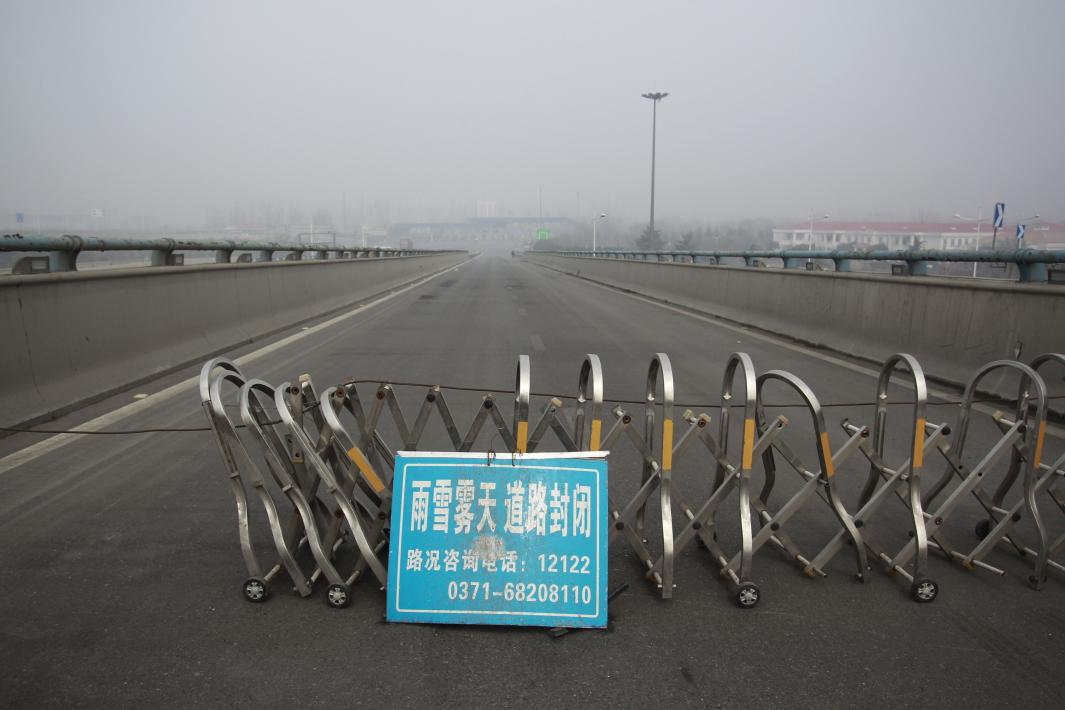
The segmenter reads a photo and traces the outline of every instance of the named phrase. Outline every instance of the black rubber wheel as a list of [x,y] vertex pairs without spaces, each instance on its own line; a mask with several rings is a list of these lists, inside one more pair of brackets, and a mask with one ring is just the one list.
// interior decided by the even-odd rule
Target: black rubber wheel
[[754,583],[744,583],[739,585],[734,596],[735,603],[741,608],[746,609],[755,607],[760,602],[760,590]]
[[919,603],[930,603],[936,599],[939,591],[938,584],[932,580],[925,577],[916,577],[911,585],[910,593],[913,600]]
[[975,533],[978,539],[983,539],[987,537],[991,531],[992,527],[991,521],[986,519],[978,522],[975,527]]
[[331,584],[327,590],[326,599],[329,606],[339,609],[344,608],[350,605],[352,599],[351,592],[351,588],[345,584]]
[[263,603],[269,596],[269,587],[265,581],[256,577],[250,577],[243,582],[242,587],[242,594],[247,601],[254,603]]

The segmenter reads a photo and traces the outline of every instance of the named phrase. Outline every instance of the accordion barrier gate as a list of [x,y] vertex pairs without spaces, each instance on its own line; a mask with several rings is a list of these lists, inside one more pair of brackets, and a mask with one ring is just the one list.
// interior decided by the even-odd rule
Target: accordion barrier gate
[[[1006,572],[985,560],[993,549],[1010,551],[1031,566],[1027,585],[1040,590],[1051,571],[1065,574],[1065,532],[1050,532],[1065,520],[1065,457],[1044,461],[1049,396],[1044,377],[1065,374],[1065,354],[1044,354],[1028,363],[997,359],[974,372],[961,396],[956,423],[928,421],[928,387],[919,361],[905,353],[895,354],[882,365],[872,403],[875,413],[871,424],[842,420],[835,444],[816,392],[795,374],[781,370],[757,371],[749,355],[737,351],[727,360],[714,429],[709,413],[677,410],[673,367],[666,353],[654,353],[646,372],[645,400],[608,406],[600,357],[588,353],[581,364],[575,397],[546,396],[534,407],[529,356],[519,355],[509,418],[492,391],[475,392],[479,403],[469,425],[460,427],[446,395],[448,387],[427,386],[415,412],[402,408],[396,384],[378,383],[367,397],[354,380],[318,391],[308,375],[275,385],[247,376],[227,358],[210,359],[200,370],[199,389],[202,406],[217,445],[237,508],[238,535],[247,575],[241,590],[247,601],[263,602],[285,577],[300,596],[311,596],[316,585],[325,585],[327,604],[340,609],[352,603],[351,585],[368,576],[382,589],[386,588],[392,476],[396,451],[425,449],[429,424],[440,424],[453,451],[470,452],[480,443],[501,466],[536,450],[610,451],[609,542],[626,546],[663,600],[674,596],[679,555],[693,545],[706,555],[739,608],[754,608],[762,598],[754,562],[760,550],[776,549],[809,577],[827,576],[827,565],[844,552],[858,581],[868,582],[874,566],[905,583],[914,602],[928,603],[940,594],[933,567],[941,559],[1002,576]],[[1011,411],[991,414],[997,437],[978,446],[968,436],[983,379],[1002,372],[1011,373],[1018,384]],[[811,517],[835,531],[819,549],[800,549],[799,539]],[[840,491],[840,478],[866,466],[867,477],[855,501]],[[964,503],[983,511],[975,531],[951,521]],[[889,418],[911,444],[896,452],[886,445]],[[622,482],[637,477],[613,475],[637,460],[639,485],[633,493]],[[891,402],[891,384],[903,385],[911,396],[904,402]],[[778,473],[790,469],[796,477],[790,491],[778,486]],[[683,493],[674,475],[679,463],[692,473]],[[785,407],[810,421],[809,431],[779,412]],[[787,392],[798,404],[773,404],[772,395]],[[907,533],[903,544],[889,542],[901,528]],[[251,505],[261,506],[263,515],[250,515]],[[816,452],[804,461],[799,450]],[[265,517],[265,529],[251,529]]]

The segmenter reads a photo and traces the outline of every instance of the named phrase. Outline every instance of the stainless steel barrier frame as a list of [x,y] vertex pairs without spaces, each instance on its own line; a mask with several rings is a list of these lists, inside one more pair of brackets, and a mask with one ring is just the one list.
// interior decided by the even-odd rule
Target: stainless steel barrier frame
[[[388,516],[380,507],[380,501],[371,501],[355,492],[359,482],[347,453],[342,457],[338,455],[332,430],[325,425],[324,418],[316,413],[321,409],[309,377],[303,376],[298,387],[285,382],[276,389],[274,403],[282,423],[286,426],[293,440],[293,450],[302,452],[304,460],[324,484],[354,539],[360,556],[351,575],[342,583],[332,583],[327,593],[331,605],[342,608],[350,603],[350,585],[361,576],[366,566],[371,570],[383,589],[387,586],[387,569],[377,556],[387,541],[383,534],[383,522]],[[316,442],[306,428],[303,415],[305,404],[311,404],[318,424]],[[332,524],[325,538],[330,539],[337,536],[336,526]],[[342,477],[338,477],[332,466],[337,466]]]
[[[1021,496],[1023,506],[1035,525],[1039,541],[1035,572],[1028,580],[1037,590],[1045,580],[1046,557],[1049,541],[1035,498],[1035,472],[1039,470],[1046,425],[1047,393],[1044,381],[1031,366],[1012,360],[996,360],[985,365],[974,374],[964,391],[953,445],[938,448],[947,463],[941,478],[924,494],[922,502],[927,510],[955,477],[960,480],[934,511],[925,514],[930,547],[961,563],[968,569],[981,568],[1003,576],[1006,572],[982,560],[999,541],[1011,535],[1012,526],[1020,519],[1020,505],[1008,511],[1003,507],[1005,498],[1024,468]],[[976,392],[982,380],[996,370],[1013,370],[1021,375],[1015,420],[999,428],[1003,434],[971,470],[962,461]],[[971,494],[991,517],[1002,516],[969,553],[962,553],[945,538],[944,527],[962,499]],[[981,484],[986,473],[1007,453],[1010,453],[1010,468],[994,493],[989,495]],[[905,564],[914,552],[908,545],[895,557],[897,564]],[[1028,466],[1022,466],[1023,461],[1034,462]]]
[[[644,414],[645,424],[643,436],[636,432],[630,415],[619,407],[614,408],[615,422],[601,443],[601,450],[610,451],[624,433],[642,457],[641,487],[623,508],[617,505],[613,496],[609,496],[610,515],[613,526],[609,535],[610,544],[620,535],[624,536],[645,569],[646,575],[660,588],[662,599],[672,598],[673,589],[673,542],[671,480],[673,445],[673,407],[674,387],[672,369],[668,356],[662,352],[653,356],[648,369]],[[659,566],[647,547],[648,540],[643,537],[647,501],[657,490],[661,506],[662,550]],[[662,382],[662,431],[661,454],[657,458],[654,453],[655,413],[659,378]]]
[[[283,568],[287,572],[298,593],[305,597],[311,594],[313,574],[305,574],[296,560],[298,549],[307,540],[302,535],[302,524],[297,515],[285,526],[263,477],[249,455],[232,422],[225,411],[222,393],[223,385],[230,384],[237,388],[244,387],[245,378],[237,366],[227,358],[215,358],[205,363],[200,372],[199,387],[200,398],[211,432],[224,464],[229,484],[236,503],[239,541],[248,576],[241,584],[242,595],[250,602],[264,602],[270,594],[269,584]],[[255,492],[266,513],[270,535],[280,560],[265,571],[253,548],[247,493],[248,486]],[[237,453],[245,461],[246,474],[241,473]]]
[[261,397],[275,407],[278,417],[283,407],[277,408],[277,389],[262,380],[253,379],[245,382],[240,391],[240,412],[243,423],[257,439],[269,470],[298,513],[310,549],[319,571],[329,583],[326,599],[330,607],[341,608],[348,606],[351,600],[350,585],[356,576],[343,577],[332,562],[332,555],[343,540],[338,535],[334,540],[322,535],[321,530],[337,529],[331,523],[335,511],[327,509],[316,493],[321,477],[306,469],[302,452],[287,441],[275,429],[279,421],[269,416],[267,407]]
[[578,449],[585,447],[584,427],[586,418],[590,417],[588,437],[586,446],[588,451],[598,451],[601,443],[602,431],[602,416],[604,385],[601,363],[597,354],[586,354],[579,373],[577,401],[574,417],[573,438]]
[[[1046,568],[1051,568],[1060,573],[1065,573],[1065,566],[1051,558],[1065,550],[1065,532],[1052,540],[1043,539],[1038,550],[1022,542],[1013,527],[1020,518],[1022,506],[1038,510],[1040,497],[1046,496],[1061,512],[1065,514],[1065,493],[1058,490],[1058,485],[1065,476],[1065,453],[1049,465],[1041,462],[1046,434],[1046,423],[1040,423],[1035,446],[1035,460],[1030,466],[1026,451],[1015,445],[1017,455],[1011,463],[1012,467],[1011,474],[1016,476],[1016,467],[1025,466],[1025,497],[1017,502],[1007,511],[992,509],[987,518],[976,525],[976,536],[983,540],[996,538],[1000,527],[1007,527],[1008,533],[1000,537],[997,541],[1020,555],[1033,561],[1033,572],[1028,582],[1038,589],[1046,580]],[[1065,365],[1065,354],[1049,353],[1036,357],[1028,365],[1037,372],[1047,364]],[[1003,433],[1016,423],[997,412],[993,419]]]
[[[883,502],[894,494],[909,510],[910,533],[913,549],[912,572],[870,540],[867,532],[863,532],[863,539],[870,552],[883,563],[889,574],[903,576],[910,584],[910,595],[916,602],[932,602],[939,594],[939,584],[928,577],[927,532],[921,498],[921,478],[925,458],[951,431],[947,424],[932,425],[927,422],[926,413],[928,390],[923,370],[914,356],[902,353],[891,356],[881,367],[877,381],[876,408],[871,443],[867,437],[860,440],[859,449],[870,464],[868,477],[859,499],[859,509],[853,516],[855,526],[864,531]],[[885,439],[890,399],[889,392],[892,377],[901,369],[911,383],[914,402],[909,440],[912,444],[910,456],[892,468],[885,460]],[[811,562],[810,571],[822,568],[844,548],[849,539],[845,531],[840,531]],[[841,424],[845,432],[852,435],[861,429],[845,419]]]
[[[274,388],[262,380],[246,379],[234,363],[221,357],[206,362],[200,373],[200,399],[236,501],[241,550],[249,575],[241,589],[250,602],[267,599],[270,582],[284,569],[304,597],[320,575],[328,580],[327,603],[338,608],[351,603],[351,584],[370,571],[383,589],[387,584],[386,549],[396,450],[381,436],[382,417],[390,416],[403,450],[416,450],[435,411],[456,451],[470,451],[486,429],[493,429],[513,458],[537,450],[550,430],[563,450],[614,450],[624,436],[642,457],[640,488],[620,505],[609,495],[610,543],[623,536],[664,599],[673,597],[676,556],[694,540],[710,553],[743,609],[757,605],[763,594],[752,579],[753,555],[769,543],[800,563],[807,576],[825,575],[824,566],[851,543],[860,580],[867,581],[868,550],[890,571],[910,580],[913,598],[929,602],[938,595],[938,585],[927,577],[928,548],[939,550],[967,565],[1004,573],[981,560],[994,545],[1007,545],[1033,561],[1032,587],[1041,587],[1048,567],[1065,573],[1065,566],[1049,558],[1065,550],[1065,533],[1050,542],[1038,507],[1039,498],[1047,497],[1065,514],[1065,492],[1057,489],[1065,473],[1065,455],[1052,464],[1042,464],[1048,392],[1037,370],[1052,362],[1065,366],[1065,354],[1044,354],[1028,365],[1003,359],[981,367],[966,387],[953,444],[947,424],[932,425],[926,421],[927,389],[920,365],[911,355],[897,354],[884,363],[878,377],[875,420],[872,428],[842,421],[848,440],[833,452],[821,406],[811,389],[796,375],[775,369],[758,376],[748,355],[732,353],[723,377],[717,439],[709,432],[710,416],[689,411],[675,418],[673,369],[665,353],[656,353],[647,370],[642,433],[620,405],[612,409],[614,423],[603,433],[604,381],[599,357],[588,353],[582,362],[572,423],[558,397],[549,399],[530,428],[531,373],[528,355],[517,358],[513,412],[508,424],[491,393],[485,393],[469,428],[460,433],[440,386],[429,387],[413,422],[408,424],[392,385],[380,383],[365,407],[353,381],[324,390],[320,399],[309,376]],[[976,391],[982,379],[1002,368],[1022,375],[1014,422],[998,412],[993,418],[1003,435],[970,471],[961,461]],[[790,423],[785,416],[768,417],[764,389],[775,382],[798,394],[813,423],[817,470],[806,467],[782,436]],[[890,381],[900,372],[909,378],[914,396],[909,457],[892,468],[885,455]],[[805,558],[786,529],[791,518],[815,496],[825,500],[841,528],[812,561]],[[911,539],[892,557],[861,534],[886,498],[896,495],[908,509]],[[674,464],[690,453],[698,440],[711,456],[714,471],[706,500],[695,507],[673,485]],[[970,492],[988,515],[976,530],[982,539],[968,555],[958,552],[944,539],[943,524]],[[855,516],[848,513],[836,488],[835,471],[857,450],[870,464]],[[279,561],[265,572],[252,546],[247,489],[251,487],[262,502]],[[718,541],[718,513],[736,490],[740,549],[730,554]],[[768,503],[775,486],[778,455],[803,479],[798,491],[775,510]],[[739,462],[731,459],[731,413],[737,376],[744,385],[743,421]],[[652,553],[644,533],[649,499],[658,493],[662,548]],[[942,476],[921,495],[924,461],[935,450],[948,462]],[[984,474],[1009,452],[1011,468],[992,495],[980,486]],[[227,415],[222,392],[227,386],[237,389],[244,435]],[[350,536],[357,555],[347,576],[339,572],[333,558]],[[1015,524],[1025,514],[1031,517],[1039,539],[1033,546],[1020,541]],[[294,510],[284,523],[270,488],[274,484]],[[758,459],[765,476],[759,495],[751,497],[751,474]],[[244,440],[257,444],[270,476],[265,476]],[[933,513],[924,511],[956,479],[961,479]],[[308,574],[298,560],[305,546],[317,566]],[[674,535],[674,503],[683,514],[684,526]],[[1010,505],[1004,502],[1008,494],[1021,488],[1021,497]],[[687,426],[677,439],[674,428],[679,420]]]
[[[740,608],[753,608],[761,600],[761,590],[751,579],[753,548],[750,497],[750,475],[754,458],[761,455],[772,443],[788,423],[786,418],[778,417],[762,436],[758,436],[756,429],[756,374],[750,358],[746,353],[733,353],[727,365],[723,381],[719,433],[720,445],[707,430],[711,418],[704,413],[696,417],[689,409],[683,417],[690,427],[673,449],[674,460],[679,459],[697,438],[701,441],[714,460],[715,475],[709,498],[697,509],[687,504],[675,489],[672,496],[685,515],[686,524],[674,541],[673,554],[679,554],[693,540],[697,540],[719,566],[723,575],[733,584],[733,599]],[[729,554],[718,544],[716,515],[734,488],[738,489],[739,521],[741,542],[739,572],[729,567]],[[742,368],[745,390],[745,399],[741,462],[738,468],[728,458],[728,443],[730,438],[729,419],[735,373]],[[663,565],[664,555],[651,570],[657,573]]]
[[[836,469],[858,449],[860,442],[870,434],[867,427],[859,427],[837,451],[832,451],[821,405],[812,390],[800,378],[786,371],[772,370],[757,376],[757,420],[759,433],[765,434],[769,429],[769,423],[765,414],[764,389],[768,383],[776,381],[784,384],[799,395],[811,416],[816,440],[815,445],[819,466],[816,471],[810,470],[781,438],[776,438],[761,456],[765,477],[762,489],[752,503],[761,526],[752,543],[752,554],[770,542],[790,558],[800,563],[808,576],[818,575],[825,576],[825,572],[805,558],[783,527],[816,493],[825,499],[837,520],[853,544],[857,568],[856,579],[865,582],[868,565],[865,547],[861,535],[839,496],[835,481]],[[797,492],[774,512],[770,509],[769,498],[776,482],[776,462],[774,450],[803,478],[803,483]],[[742,554],[741,550],[731,558],[727,568],[734,571],[739,567]]]

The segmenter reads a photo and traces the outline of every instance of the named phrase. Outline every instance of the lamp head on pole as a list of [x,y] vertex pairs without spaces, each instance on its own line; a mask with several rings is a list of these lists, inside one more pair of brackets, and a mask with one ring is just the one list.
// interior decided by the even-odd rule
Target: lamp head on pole
[[645,93],[641,95],[644,98],[650,99],[656,102],[668,96],[668,92],[653,92],[649,93]]

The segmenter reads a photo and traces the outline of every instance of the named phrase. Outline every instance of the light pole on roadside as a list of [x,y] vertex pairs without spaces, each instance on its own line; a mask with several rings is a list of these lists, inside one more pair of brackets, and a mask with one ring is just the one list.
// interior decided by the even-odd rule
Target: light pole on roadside
[[[964,216],[958,213],[954,213],[954,218],[964,222],[975,222],[976,226],[976,247],[975,251],[980,252],[981,231],[981,227],[983,219],[982,214],[982,208],[979,208],[977,218]],[[973,271],[972,276],[977,278],[978,262],[973,261]]]
[[604,213],[599,213],[592,221],[593,228],[592,241],[592,253],[595,254],[596,252],[597,234],[597,225],[599,220],[604,219],[608,216]]
[[655,197],[655,170],[656,148],[656,125],[657,103],[664,98],[668,96],[668,92],[652,92],[641,94],[643,98],[652,100],[653,106],[652,137],[651,187],[650,212],[650,233],[652,240],[655,232],[654,225]]
[[812,213],[809,219],[810,227],[809,231],[808,250],[813,250],[813,243],[814,225],[815,219],[823,221],[828,220],[831,216],[826,213],[819,217]]

